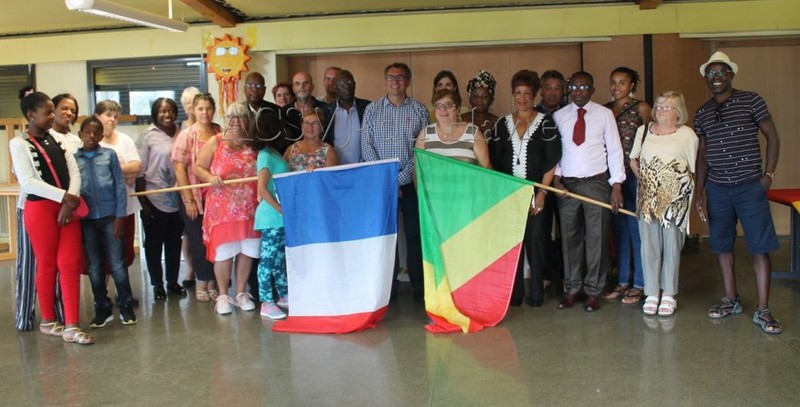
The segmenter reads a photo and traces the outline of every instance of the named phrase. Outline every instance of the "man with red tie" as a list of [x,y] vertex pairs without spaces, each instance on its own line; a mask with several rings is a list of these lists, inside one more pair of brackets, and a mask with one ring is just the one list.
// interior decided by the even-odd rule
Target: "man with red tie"
[[[554,113],[554,119],[562,136],[562,158],[556,170],[554,187],[603,202],[610,202],[613,211],[564,195],[559,196],[559,208],[561,215],[561,229],[564,260],[564,282],[565,294],[557,308],[562,309],[570,308],[586,294],[584,308],[588,313],[599,309],[599,296],[604,287],[609,264],[609,237],[612,211],[616,213],[623,203],[621,185],[625,178],[623,153],[613,112],[599,104],[592,102],[591,97],[595,90],[592,77],[588,72],[579,71],[571,76],[568,89],[572,103]],[[586,269],[584,278],[584,263]]]

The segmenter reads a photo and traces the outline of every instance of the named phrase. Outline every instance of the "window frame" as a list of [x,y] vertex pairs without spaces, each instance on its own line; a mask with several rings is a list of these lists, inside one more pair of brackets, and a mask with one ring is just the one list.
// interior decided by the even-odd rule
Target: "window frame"
[[[207,92],[208,86],[208,79],[207,64],[204,53],[195,55],[156,57],[130,58],[120,59],[87,61],[88,97],[90,107],[87,114],[92,114],[97,103],[96,96],[96,91],[116,91],[129,93],[127,97],[120,96],[120,101],[124,100],[128,103],[121,103],[123,109],[122,114],[129,115],[131,110],[129,94],[132,91],[139,91],[147,89],[137,89],[133,88],[123,89],[117,89],[105,88],[97,89],[95,73],[98,68],[102,68],[146,66],[169,63],[177,64],[182,63],[198,63],[198,89],[202,92]],[[140,125],[144,125],[151,124],[151,118],[149,113],[145,115],[136,115],[137,121],[133,124]],[[184,113],[180,98],[182,90],[176,92],[175,101],[178,106],[178,117],[179,121],[183,117]]]

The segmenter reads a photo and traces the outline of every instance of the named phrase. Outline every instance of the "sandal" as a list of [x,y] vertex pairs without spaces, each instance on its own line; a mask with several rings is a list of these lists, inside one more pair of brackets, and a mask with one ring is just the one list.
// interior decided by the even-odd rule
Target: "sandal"
[[714,319],[718,319],[726,317],[732,314],[742,314],[742,307],[738,295],[735,300],[731,300],[731,299],[727,297],[723,297],[720,304],[714,306],[708,310],[707,315],[710,318]]
[[41,333],[46,335],[53,336],[61,337],[64,331],[65,326],[59,322],[55,321],[55,322],[46,323],[42,323],[38,326]]
[[62,337],[65,342],[86,345],[95,344],[95,338],[87,333],[82,331],[77,326],[72,328],[66,328],[63,333]]
[[676,300],[671,296],[663,296],[660,304],[658,308],[658,315],[666,317],[674,314],[676,306]]
[[199,302],[210,302],[212,299],[209,291],[201,290],[197,290],[196,293],[196,300]]
[[657,313],[659,306],[659,300],[657,296],[648,296],[645,301],[643,308],[643,313],[646,315],[654,315]]
[[617,285],[613,290],[602,295],[602,298],[608,300],[617,299],[625,295],[629,287],[621,285]]
[[211,300],[216,301],[216,300],[219,296],[219,291],[216,289],[211,289],[207,291]]
[[622,304],[635,304],[641,302],[644,297],[644,294],[641,288],[632,288],[626,292],[622,300]]
[[753,321],[755,325],[759,327],[763,332],[770,334],[780,334],[783,330],[781,323],[771,315],[769,308],[764,308],[766,309],[756,311],[753,317]]

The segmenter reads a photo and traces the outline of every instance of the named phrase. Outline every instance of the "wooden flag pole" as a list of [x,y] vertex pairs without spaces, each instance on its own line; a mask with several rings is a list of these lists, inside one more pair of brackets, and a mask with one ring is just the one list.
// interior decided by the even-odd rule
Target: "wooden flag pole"
[[[534,182],[534,187],[544,189],[562,195],[569,195],[569,197],[609,209],[613,209],[610,204],[553,187],[544,185]],[[129,194],[129,196],[134,197],[163,193],[174,192],[199,188],[212,187],[211,183],[198,184],[190,185],[138,192]],[[258,177],[250,177],[223,181],[223,185],[229,185],[257,181]],[[638,217],[634,212],[620,208],[618,212],[634,217]]]
[[[534,183],[535,188],[539,188],[556,193],[560,195],[567,195],[571,198],[577,199],[582,201],[606,208],[611,210],[612,208],[610,204],[603,202],[567,191],[563,190],[550,186],[543,185],[535,182]],[[636,213],[630,211],[625,209],[619,208],[618,212],[631,216],[635,218],[637,217]]]
[[[210,183],[204,183],[200,184],[197,184],[182,186],[160,189],[137,192],[129,194],[129,196],[134,197],[142,196],[161,193],[175,192],[185,190],[200,188],[210,187],[213,185]],[[259,177],[255,176],[253,177],[249,177],[237,179],[227,180],[223,180],[223,185],[229,185],[250,182],[257,181]]]

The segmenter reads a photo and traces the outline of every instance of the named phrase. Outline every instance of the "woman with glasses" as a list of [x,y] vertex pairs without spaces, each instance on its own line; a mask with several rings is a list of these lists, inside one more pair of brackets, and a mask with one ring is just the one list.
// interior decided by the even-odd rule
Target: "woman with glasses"
[[688,118],[683,95],[669,90],[659,96],[652,113],[654,120],[652,124],[639,127],[630,155],[630,167],[639,179],[637,201],[639,230],[641,237],[642,262],[644,267],[644,291],[647,296],[642,311],[647,315],[671,316],[675,312],[681,249],[689,227],[689,211],[694,190],[694,173],[699,140],[694,131],[685,125]]
[[491,168],[487,144],[479,128],[473,124],[458,121],[458,113],[461,102],[459,94],[453,90],[444,89],[436,92],[433,99],[436,122],[428,126],[421,131],[415,144],[416,148],[427,150],[445,156],[473,164],[477,164],[485,168]]
[[[498,171],[548,186],[552,183],[556,166],[561,158],[561,139],[555,124],[550,117],[535,110],[535,99],[540,85],[538,73],[527,70],[522,70],[512,75],[511,88],[515,111],[499,119],[496,126],[497,132],[490,145],[492,165]],[[552,217],[552,208],[544,203],[547,190],[537,188],[534,203],[530,209],[523,241],[525,253],[531,267],[530,292],[529,304],[534,307],[540,307],[543,303],[543,270],[546,265],[545,241],[549,232],[545,228],[547,218]],[[524,256],[520,256],[510,305],[521,305],[525,292],[523,270],[524,264]]]
[[[203,240],[206,246],[206,258],[214,263],[214,272],[220,291],[215,308],[216,312],[221,315],[231,314],[233,305],[245,311],[255,310],[253,298],[246,290],[253,259],[259,259],[260,235],[254,228],[254,219],[257,203],[256,182],[226,183],[224,181],[255,177],[257,152],[251,148],[253,140],[248,133],[249,119],[247,108],[241,104],[233,103],[226,112],[224,131],[209,139],[203,147],[197,159],[193,172],[199,181],[213,185],[206,190],[203,224]],[[236,296],[234,301],[227,295],[235,262],[236,273]]]
[[[623,152],[626,178],[622,185],[623,203],[625,209],[636,212],[636,201],[637,179],[631,170],[630,157],[637,128],[651,121],[651,107],[645,102],[632,97],[637,88],[639,81],[639,73],[627,67],[619,67],[612,71],[610,78],[610,89],[613,100],[605,105],[614,112]],[[616,299],[622,297],[622,304],[637,304],[643,299],[644,281],[641,256],[641,243],[637,220],[627,215],[619,213],[613,216],[614,233],[617,265],[619,281],[613,290],[603,295],[604,299]]]
[[[221,131],[220,126],[212,122],[215,111],[215,102],[209,93],[200,93],[194,96],[191,108],[195,123],[180,132],[174,142],[171,157],[178,186],[187,186],[201,183],[195,175],[193,170],[196,164],[199,153],[204,145],[217,134]],[[218,295],[212,263],[206,260],[206,250],[202,237],[202,228],[204,216],[203,188],[180,190],[182,207],[180,211],[183,221],[188,250],[190,254],[189,259],[196,276],[196,288],[195,295],[198,302],[207,302],[216,299]],[[155,287],[155,295],[158,300],[166,298],[166,292]]]
[[302,139],[291,145],[285,152],[284,157],[288,163],[291,171],[309,171],[319,168],[328,167],[338,165],[338,159],[334,149],[330,144],[323,142],[321,138],[322,132],[322,121],[316,110],[306,110],[303,115],[302,126]]

